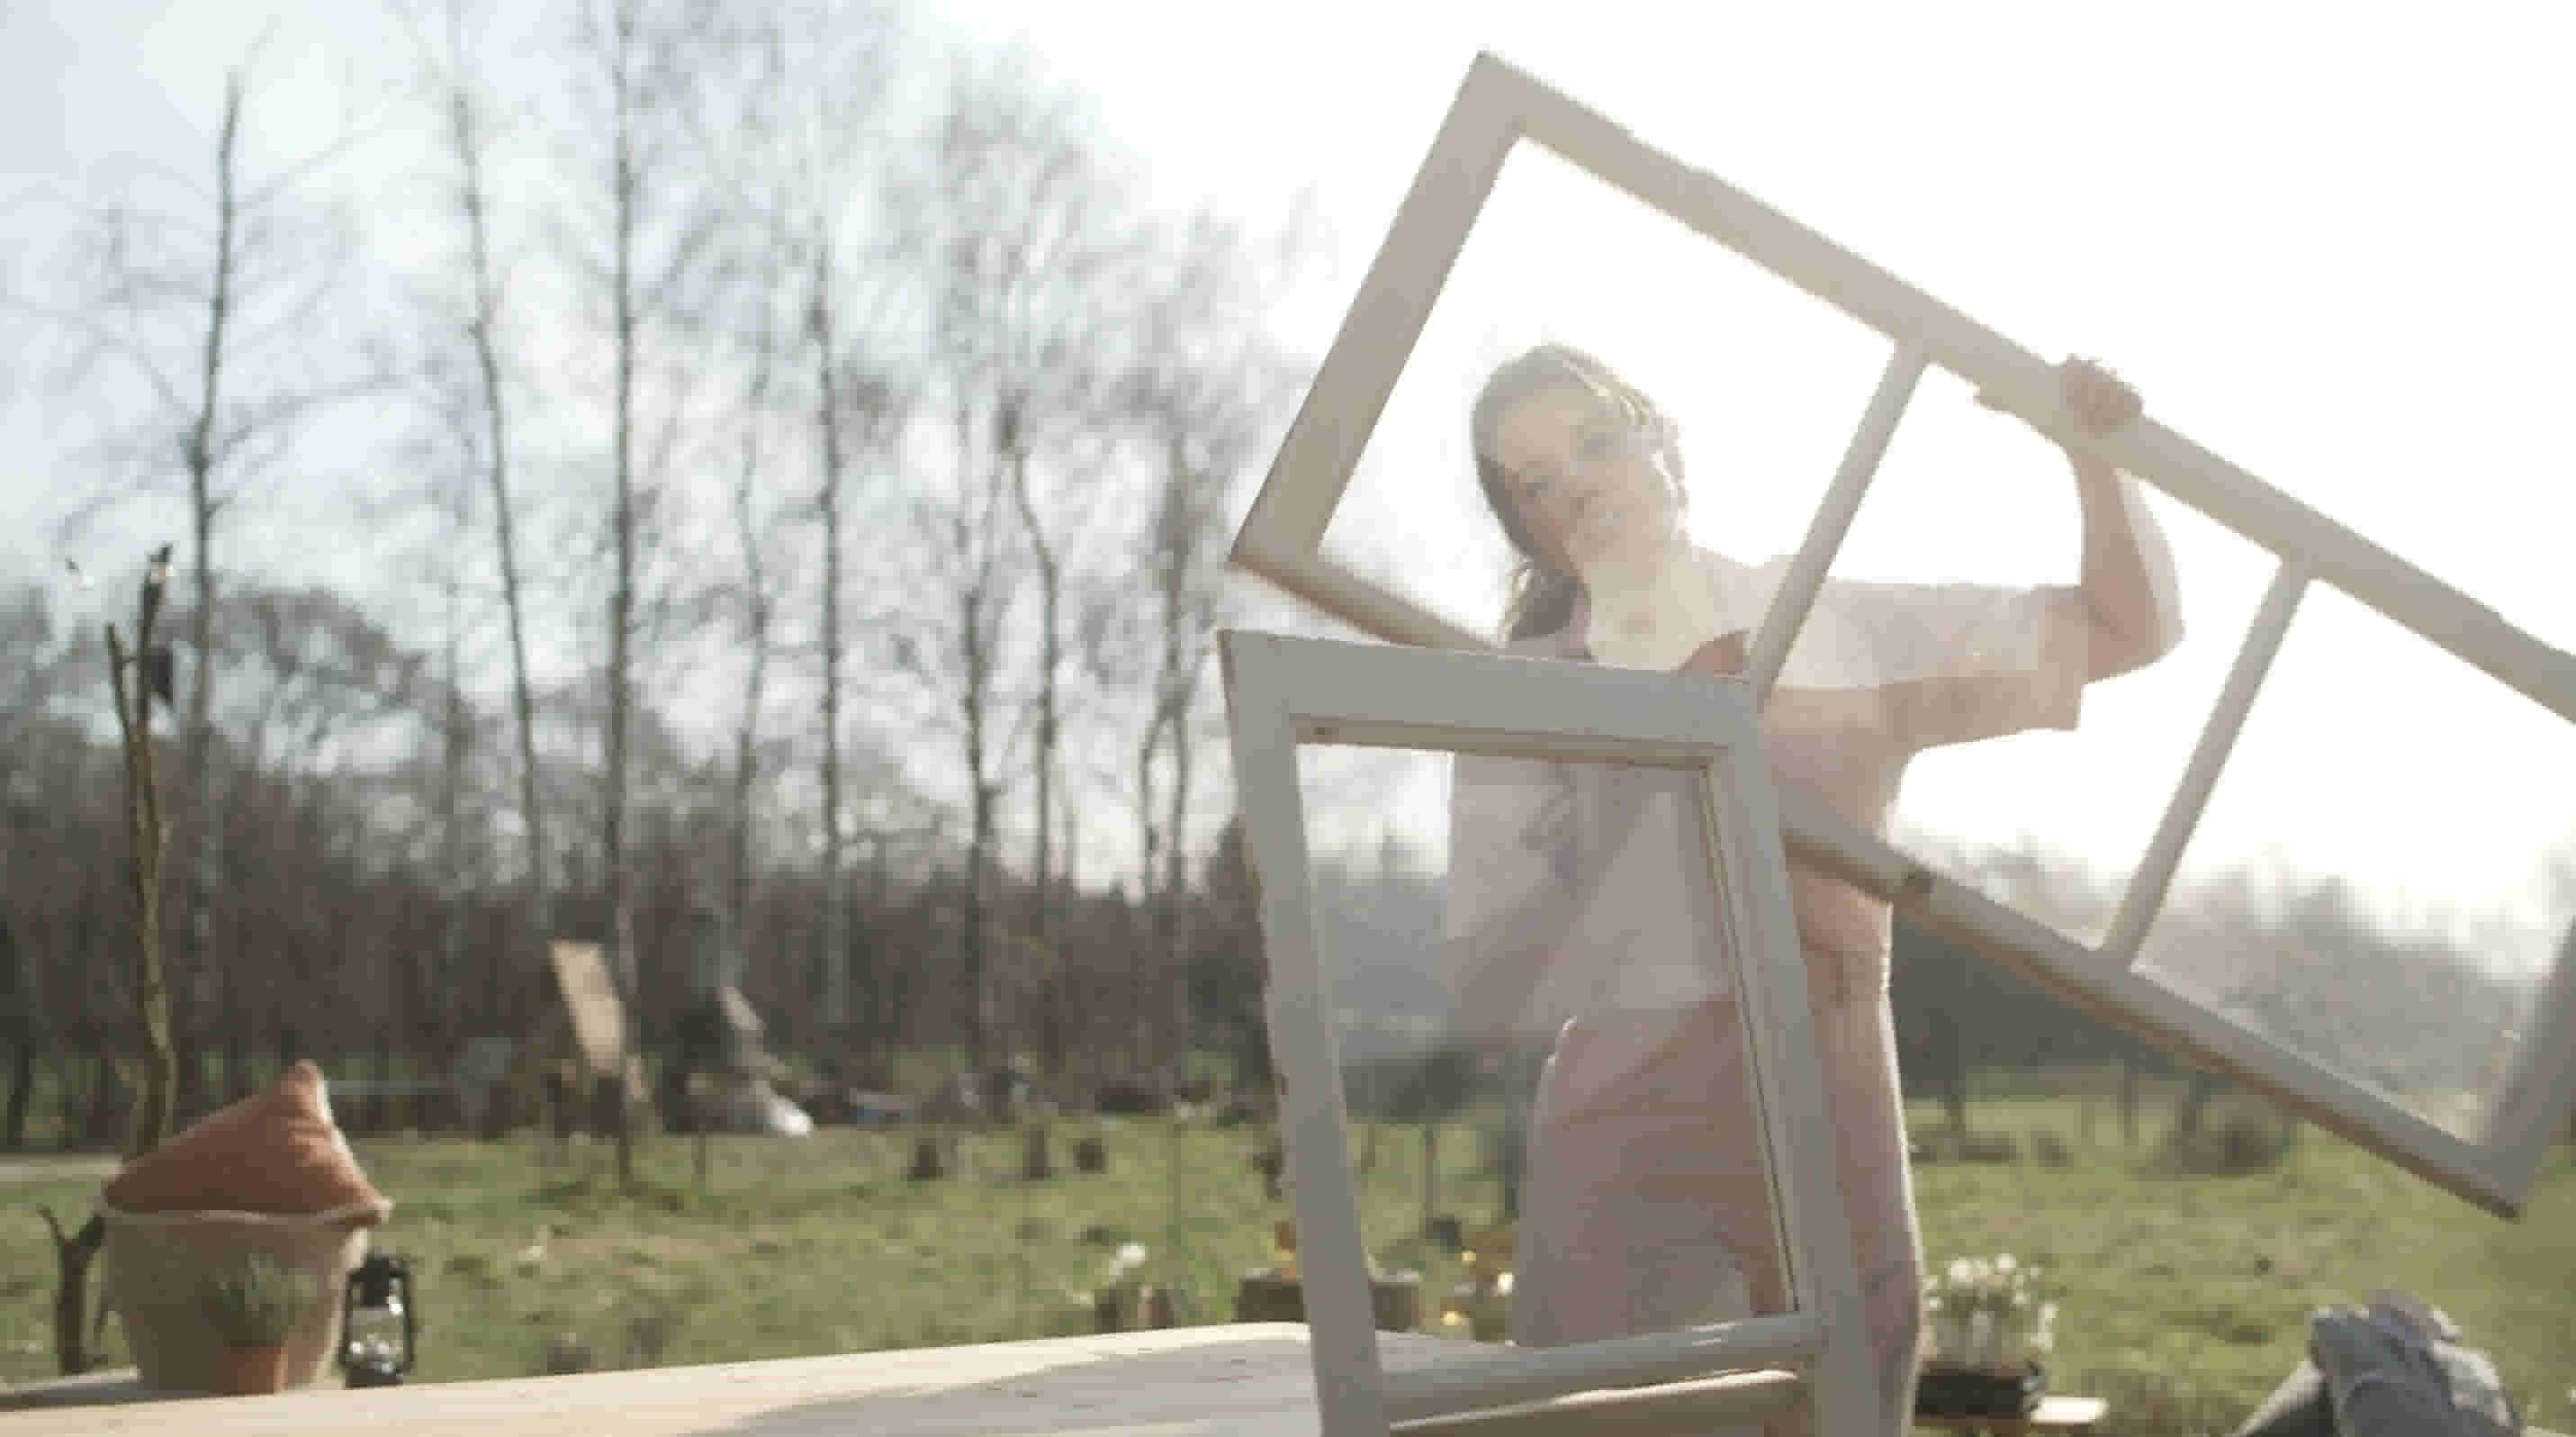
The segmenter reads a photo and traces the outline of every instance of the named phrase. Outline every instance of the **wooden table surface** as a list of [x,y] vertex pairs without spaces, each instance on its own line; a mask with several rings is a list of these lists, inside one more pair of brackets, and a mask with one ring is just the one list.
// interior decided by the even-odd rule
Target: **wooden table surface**
[[[514,1437],[573,1433],[581,1437],[790,1436],[797,1434],[1079,1434],[1090,1437],[1234,1433],[1310,1437],[1316,1432],[1305,1327],[1283,1324],[1202,1327],[1130,1334],[519,1379],[348,1389],[331,1384],[264,1397],[141,1399],[131,1376],[88,1384],[83,1406],[19,1406],[0,1413],[0,1434],[130,1434],[134,1437],[223,1437],[227,1434],[368,1434],[378,1437]],[[1420,1336],[1388,1345],[1455,1350],[1460,1344]],[[12,1395],[37,1401],[75,1394],[39,1391]]]
[[[1221,1325],[1138,1333],[536,1378],[353,1389],[330,1385],[262,1397],[159,1396],[140,1389],[130,1372],[28,1385],[0,1397],[0,1437],[79,1433],[155,1437],[315,1437],[316,1433],[374,1437],[681,1437],[964,1437],[1317,1437],[1306,1326],[1282,1323]],[[1634,1394],[1584,1394],[1553,1402],[1537,1423],[1508,1423],[1486,1431],[1706,1430],[1708,1416],[1792,1381],[1785,1374],[1763,1373],[1664,1388],[1665,1411],[1650,1413]],[[1413,1369],[1492,1352],[1481,1345],[1416,1334],[1380,1334],[1390,1369]]]

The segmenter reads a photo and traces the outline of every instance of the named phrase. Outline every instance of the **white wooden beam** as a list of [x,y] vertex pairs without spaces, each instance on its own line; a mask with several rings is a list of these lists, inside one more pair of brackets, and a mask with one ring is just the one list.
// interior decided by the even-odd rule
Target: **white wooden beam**
[[1807,1399],[1805,1380],[1795,1372],[1768,1370],[1632,1389],[1605,1390],[1497,1409],[1460,1412],[1397,1422],[1395,1437],[1703,1437],[1714,1430],[1752,1425],[1795,1412]]
[[1745,672],[1757,702],[1766,701],[1891,441],[1927,362],[1922,349],[1902,342],[1894,350],[1829,487],[1755,637]]
[[1716,1374],[1805,1364],[1822,1352],[1826,1334],[1825,1319],[1811,1313],[1798,1313],[1556,1348],[1508,1349],[1487,1357],[1387,1376],[1387,1410],[1398,1422],[1445,1412],[1500,1407],[1600,1389],[1700,1379]]
[[2278,566],[2250,624],[2217,701],[2137,870],[2133,874],[2100,950],[2115,967],[2132,967],[2146,934],[2167,897],[2174,874],[2305,591],[2309,577],[2297,564],[2285,561]]

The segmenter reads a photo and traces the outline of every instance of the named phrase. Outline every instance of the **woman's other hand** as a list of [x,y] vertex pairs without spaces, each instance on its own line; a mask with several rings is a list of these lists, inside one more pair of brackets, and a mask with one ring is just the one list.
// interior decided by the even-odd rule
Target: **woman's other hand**
[[2067,407],[2090,433],[2103,437],[2135,421],[2143,410],[2138,392],[2108,368],[2092,360],[2074,356],[2059,365],[2059,374]]
[[[2081,357],[2070,357],[2057,366],[2064,404],[2080,426],[2095,436],[2106,436],[2135,421],[2142,412],[2142,402],[2136,390],[2100,362]],[[2002,411],[2009,408],[1988,392],[1979,392],[1977,402],[1985,407]]]

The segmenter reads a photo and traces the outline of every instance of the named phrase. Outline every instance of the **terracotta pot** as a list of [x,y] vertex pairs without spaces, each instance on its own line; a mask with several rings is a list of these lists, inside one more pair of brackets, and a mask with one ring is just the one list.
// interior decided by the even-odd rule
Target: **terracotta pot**
[[288,1351],[283,1343],[263,1346],[228,1346],[223,1349],[219,1365],[219,1391],[226,1395],[253,1395],[275,1393],[284,1388]]
[[192,1296],[207,1274],[231,1268],[249,1253],[262,1253],[315,1283],[321,1293],[287,1336],[286,1387],[314,1386],[330,1372],[339,1341],[343,1289],[348,1272],[366,1252],[370,1230],[339,1217],[301,1218],[218,1212],[136,1215],[101,1207],[106,1223],[104,1301],[116,1312],[143,1385],[158,1392],[212,1392],[222,1389],[226,1344]]

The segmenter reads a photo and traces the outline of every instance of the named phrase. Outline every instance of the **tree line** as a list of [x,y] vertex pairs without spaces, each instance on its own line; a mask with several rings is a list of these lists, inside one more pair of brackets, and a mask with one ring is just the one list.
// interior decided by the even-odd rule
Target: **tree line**
[[[595,940],[648,1048],[705,981],[737,982],[790,1047],[850,1081],[889,1082],[892,1052],[937,1048],[968,1069],[1031,1053],[1050,1069],[1174,1071],[1226,950],[1233,920],[1202,872],[1223,818],[1206,746],[1218,720],[1206,655],[1236,600],[1219,580],[1228,510],[1281,423],[1306,367],[1270,319],[1314,247],[1297,223],[1274,232],[1157,196],[1075,91],[1020,51],[955,42],[896,4],[585,0],[540,10],[398,3],[399,79],[341,138],[283,155],[253,142],[269,61],[256,47],[232,69],[197,173],[50,200],[60,243],[0,277],[0,325],[85,418],[56,547],[82,568],[19,578],[0,598],[5,1000],[20,1065],[7,1136],[22,1137],[33,1063],[110,1106],[137,1062],[123,788],[100,636],[85,594],[127,594],[144,556],[110,546],[175,526],[173,721],[156,737],[172,835],[161,926],[180,1115],[206,1111],[287,1054],[369,1055],[384,1072],[437,1070],[475,1035],[520,1035],[545,1001],[547,939]],[[688,935],[707,916],[722,936],[712,963]]]

